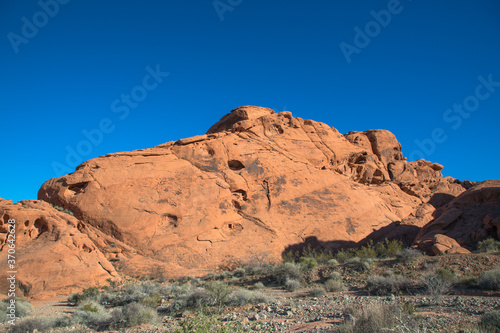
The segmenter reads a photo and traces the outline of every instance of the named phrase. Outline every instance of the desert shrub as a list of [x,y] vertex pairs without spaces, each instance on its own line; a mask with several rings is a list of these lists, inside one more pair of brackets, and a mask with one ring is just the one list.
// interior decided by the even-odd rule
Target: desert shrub
[[[27,316],[31,313],[33,307],[32,306],[28,301],[21,299],[15,299],[15,316],[19,318],[23,318]],[[9,316],[11,309],[7,308],[11,305],[10,300],[6,300],[2,302],[1,301],[0,323],[3,322],[13,319],[9,317]]]
[[[369,305],[357,310],[351,309],[347,309],[345,312],[354,319],[350,324],[350,332],[355,333],[364,333],[369,332],[373,333],[386,332],[394,328],[396,324],[396,317],[395,319],[396,307],[382,304],[372,304],[374,305]],[[346,329],[345,332],[349,332]]]
[[496,252],[500,251],[500,241],[498,241],[492,238],[490,238],[485,240],[478,242],[477,247],[477,252]]
[[231,294],[228,298],[226,304],[234,306],[241,306],[247,304],[270,303],[274,301],[274,298],[264,295],[260,293],[250,291],[246,289],[238,289]]
[[329,259],[327,262],[328,265],[333,266],[338,265],[339,262],[336,259],[332,258],[333,259]]
[[227,298],[232,292],[232,287],[227,284],[223,282],[219,281],[213,281],[206,283],[205,288],[211,293],[212,297],[212,301],[214,304],[221,305]]
[[393,304],[370,304],[360,308],[349,307],[343,311],[346,317],[345,322],[334,331],[340,333],[364,333],[368,332],[372,333],[393,332],[427,332],[431,331],[427,325],[410,314],[415,308],[404,306],[400,307]]
[[452,272],[444,268],[437,268],[433,273],[427,274],[423,277],[422,282],[426,290],[426,293],[432,297],[435,303],[439,304],[442,300],[444,295],[448,294],[456,280],[455,274]]
[[265,285],[261,282],[257,282],[252,286],[256,289],[260,289],[265,288]]
[[158,316],[156,310],[141,304],[137,303],[130,303],[121,308],[114,309],[111,315],[112,326],[117,328],[120,327],[131,327],[136,326],[147,323],[153,324],[158,322]]
[[342,279],[342,277],[340,273],[338,272],[333,272],[329,274],[328,279],[333,280],[341,281]]
[[300,257],[299,262],[305,272],[310,272],[316,268],[317,267],[317,263],[316,259],[309,257]]
[[479,327],[489,332],[495,333],[500,332],[500,311],[498,310],[495,310],[488,312],[483,315],[482,316],[480,320]]
[[246,272],[244,268],[240,267],[236,269],[233,273],[234,276],[236,277],[240,277],[240,278],[245,276]]
[[15,325],[8,325],[12,327],[10,327],[9,332],[14,333],[21,333],[32,332],[36,330],[36,332],[46,332],[52,329],[56,326],[56,319],[49,317],[27,317],[18,321],[16,319]]
[[325,289],[323,288],[314,288],[310,290],[308,290],[307,295],[311,297],[320,297],[325,295]]
[[385,295],[395,294],[401,292],[404,287],[408,284],[408,280],[401,276],[396,275],[387,277],[375,275],[368,277],[366,287],[371,294],[380,295],[380,296]]
[[77,305],[86,300],[91,299],[97,300],[100,296],[100,292],[98,288],[96,287],[88,287],[90,288],[83,289],[82,293],[74,293],[69,296],[68,301],[68,302],[72,304]]
[[389,241],[390,240],[386,239],[382,242],[377,243],[376,248],[378,258],[379,257],[394,257],[400,252],[403,250],[403,243],[399,240],[394,239]]
[[345,261],[345,264],[353,267],[361,271],[369,270],[372,267],[373,263],[372,259],[368,258],[364,258],[362,259],[358,257],[353,257]]
[[478,281],[478,286],[483,289],[492,290],[500,290],[500,267],[497,267],[493,269],[488,271],[483,272],[479,277],[477,283]]
[[340,263],[344,263],[349,259],[353,257],[352,251],[349,250],[351,249],[345,250],[346,249],[341,249],[336,253],[335,260]]
[[207,290],[207,289],[199,287],[194,287],[184,296],[185,300],[186,307],[199,307],[210,306],[214,304],[214,299],[212,293]]
[[85,326],[95,330],[102,330],[106,329],[110,326],[111,322],[111,314],[100,304],[93,300],[89,300],[82,302],[77,311],[74,312],[71,317],[73,323],[86,325]]
[[230,333],[234,332],[236,333],[245,332],[245,331],[241,323],[236,323],[224,321],[219,316],[213,315],[207,315],[201,312],[194,317],[191,317],[180,323],[181,329],[174,331],[174,333],[181,333],[185,332],[202,333],[210,332],[217,333]]
[[423,255],[420,251],[414,248],[404,248],[396,254],[396,258],[397,257],[399,261],[406,262],[410,262]]
[[271,270],[271,275],[275,281],[282,285],[284,285],[286,281],[291,279],[299,281],[303,278],[303,271],[301,265],[293,263],[287,262],[288,263],[281,264],[274,266]]
[[373,244],[373,241],[370,240],[367,244],[366,246],[362,246],[357,249],[355,253],[356,255],[356,257],[363,258],[375,258],[378,256],[377,251]]
[[288,291],[293,292],[299,289],[301,285],[300,281],[293,279],[287,279],[284,285],[285,289]]
[[324,288],[329,292],[337,292],[346,290],[346,288],[342,281],[338,279],[334,279],[330,278],[324,282]]

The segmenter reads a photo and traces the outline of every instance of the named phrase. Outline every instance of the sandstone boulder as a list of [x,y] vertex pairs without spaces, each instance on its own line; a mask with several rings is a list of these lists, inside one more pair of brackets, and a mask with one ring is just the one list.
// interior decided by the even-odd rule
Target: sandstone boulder
[[[113,266],[105,257],[89,237],[80,231],[86,225],[67,213],[56,210],[47,203],[42,201],[22,201],[15,204],[11,201],[0,199],[0,290],[4,292],[9,289],[6,279],[9,271],[16,271],[16,286],[17,296],[31,297],[35,296],[39,298],[59,294],[66,295],[71,292],[93,285],[106,285],[108,279],[119,281],[120,277]],[[9,236],[11,228],[9,221],[15,220],[15,254],[11,249],[10,254],[15,256],[13,266],[9,268],[8,258],[10,246]]]
[[447,236],[447,238],[456,240],[462,246],[470,250],[474,248],[477,242],[490,237],[499,239],[500,205],[500,180],[491,180],[477,184],[452,200],[448,204],[433,212],[433,219],[423,227],[416,238],[415,243],[419,248],[425,251],[429,251],[436,243],[435,236],[439,235],[441,241],[443,236]]

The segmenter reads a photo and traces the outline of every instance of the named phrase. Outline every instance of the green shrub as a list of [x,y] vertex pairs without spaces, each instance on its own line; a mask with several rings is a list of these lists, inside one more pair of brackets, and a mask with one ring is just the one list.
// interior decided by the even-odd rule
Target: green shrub
[[496,252],[500,251],[500,241],[498,241],[492,238],[490,238],[485,240],[478,242],[477,247],[477,252]]
[[[33,306],[27,301],[23,299],[15,299],[15,316],[19,318],[23,318],[28,316],[31,312],[33,308]],[[12,306],[10,304],[10,300],[8,299],[0,303],[1,308],[0,323],[3,322],[7,321],[11,319],[8,315],[10,314],[10,309],[8,309],[8,306]]]
[[298,264],[288,262],[283,264],[272,267],[271,271],[271,275],[275,281],[277,281],[280,285],[284,285],[286,281],[290,279],[300,281],[303,277],[303,273],[302,266]]
[[250,291],[246,289],[238,289],[231,294],[228,298],[226,302],[227,305],[238,306],[249,304],[270,303],[274,301],[274,298],[264,295],[260,293]]
[[99,299],[100,295],[100,290],[96,287],[88,287],[90,288],[83,289],[82,293],[75,293],[71,294],[67,301],[70,303],[76,305],[80,304],[83,301],[89,299]]
[[325,289],[323,288],[313,288],[307,292],[307,295],[311,297],[320,297],[325,295]]
[[300,257],[299,262],[305,272],[310,272],[316,268],[317,267],[317,263],[316,259],[309,257]]
[[158,322],[158,316],[156,310],[138,303],[130,303],[121,308],[114,309],[111,315],[112,319],[112,326],[117,327],[132,327],[137,326],[148,323],[150,324],[154,324]]
[[483,315],[480,320],[480,327],[488,332],[490,332],[495,333],[500,332],[500,311],[498,310],[494,310],[489,312],[488,312]]
[[331,280],[342,281],[342,277],[340,273],[338,272],[333,272],[329,274],[328,278]]
[[481,274],[478,279],[478,286],[483,289],[492,290],[500,290],[500,267],[497,267],[491,270],[487,271],[486,271]]
[[406,262],[406,263],[410,262],[423,255],[420,251],[414,248],[404,248],[403,250],[399,251],[396,255],[399,261]]
[[265,286],[262,282],[259,282],[255,283],[253,287],[256,289],[260,289],[265,288]]
[[396,275],[387,277],[375,275],[371,275],[367,280],[366,287],[371,294],[380,295],[378,296],[394,294],[401,292],[403,288],[407,286],[409,280],[401,276]]
[[372,259],[368,258],[364,258],[362,259],[358,257],[353,257],[345,261],[345,264],[356,268],[361,271],[365,271],[371,269],[373,264],[373,263]]
[[56,319],[49,317],[27,317],[20,320],[16,320],[15,325],[8,325],[12,327],[10,327],[9,332],[14,333],[21,333],[32,332],[35,330],[38,332],[46,332],[52,329],[56,326]]
[[288,291],[293,292],[299,289],[301,285],[300,281],[293,279],[287,279],[284,285],[285,289]]
[[337,292],[346,290],[346,288],[342,281],[337,279],[329,279],[324,282],[324,288],[329,292]]
[[423,277],[422,282],[425,287],[427,294],[431,296],[435,303],[439,304],[442,300],[444,295],[448,294],[456,280],[455,274],[447,269],[441,268],[437,268],[433,273],[427,274]]
[[333,266],[338,265],[339,262],[336,259],[332,258],[333,259],[329,259],[327,262],[328,265]]
[[106,329],[110,326],[111,322],[111,314],[101,305],[93,300],[87,300],[80,305],[77,311],[74,312],[71,317],[73,323],[82,324],[92,329],[98,330],[102,330]]
[[232,287],[225,283],[220,281],[212,281],[207,283],[206,283],[205,287],[211,294],[213,299],[213,303],[217,305],[221,305],[227,298],[232,292]]

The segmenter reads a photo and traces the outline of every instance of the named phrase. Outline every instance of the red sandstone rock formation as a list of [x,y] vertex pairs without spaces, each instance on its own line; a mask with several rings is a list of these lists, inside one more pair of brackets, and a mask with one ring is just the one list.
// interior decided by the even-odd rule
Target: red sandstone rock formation
[[[74,173],[47,181],[39,191],[39,199],[70,209],[79,220],[130,247],[113,261],[132,275],[147,272],[157,265],[171,276],[211,270],[229,260],[250,258],[254,254],[266,253],[277,259],[286,247],[313,238],[331,248],[350,242],[356,242],[389,225],[398,226],[403,220],[421,227],[430,220],[430,213],[424,220],[417,220],[419,208],[439,192],[455,195],[465,190],[461,182],[440,177],[442,166],[422,160],[408,163],[402,155],[400,145],[392,133],[382,130],[341,134],[334,128],[323,123],[293,117],[290,112],[275,113],[271,109],[247,106],[235,109],[210,128],[207,134],[163,144],[153,148],[112,154],[90,160],[80,165]],[[97,246],[109,258],[115,254],[109,246]],[[149,262],[137,259],[147,257]]]
[[[120,279],[112,264],[107,260],[95,244],[86,234],[79,231],[86,227],[74,217],[53,208],[47,203],[42,201],[21,201],[14,205],[11,201],[0,199],[0,291],[5,294],[9,287],[7,279],[8,271],[15,271],[17,295],[29,297],[34,295],[41,296],[48,296],[58,294],[65,294],[92,285],[106,285],[108,279],[116,280]],[[13,267],[8,267],[9,244],[7,240],[9,230],[9,223],[10,219],[15,220],[15,249]]]
[[433,213],[434,219],[424,226],[416,238],[415,243],[419,248],[430,253],[436,254],[451,253],[465,253],[472,249],[477,242],[489,238],[495,238],[500,239],[500,180],[490,180],[476,185],[460,195]]

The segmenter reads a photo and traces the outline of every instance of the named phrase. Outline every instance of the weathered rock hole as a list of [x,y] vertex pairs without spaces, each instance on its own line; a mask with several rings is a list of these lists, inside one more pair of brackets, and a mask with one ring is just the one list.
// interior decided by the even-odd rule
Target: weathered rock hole
[[68,186],[68,189],[76,193],[82,193],[89,182],[82,182],[80,183],[72,184]]
[[230,169],[234,171],[238,171],[244,168],[246,168],[245,167],[242,162],[241,162],[237,160],[231,160],[227,162]]
[[241,204],[235,200],[231,201],[233,202],[233,206],[238,210],[239,210],[243,209],[241,208]]
[[215,154],[215,153],[214,149],[210,148],[209,147],[207,151],[210,156],[214,156]]
[[24,222],[24,224],[27,228],[29,225],[30,221],[28,220]]
[[178,227],[180,219],[180,217],[176,215],[168,213],[166,213],[162,215],[162,216],[168,219],[170,225],[175,226],[173,227]]
[[247,201],[248,200],[247,196],[247,192],[241,189],[233,191],[234,194],[239,194],[244,201]]
[[283,134],[284,131],[282,127],[281,126],[281,125],[274,124],[269,127],[269,131],[271,131],[279,134]]
[[48,225],[48,223],[44,220],[40,218],[36,220],[35,219],[34,226],[38,231],[38,236],[37,234],[36,238],[40,237],[40,235],[49,230]]

